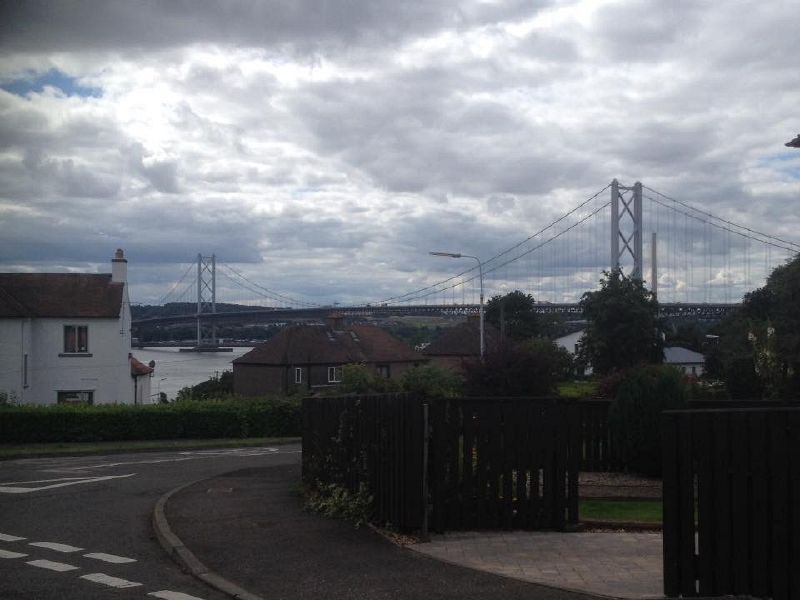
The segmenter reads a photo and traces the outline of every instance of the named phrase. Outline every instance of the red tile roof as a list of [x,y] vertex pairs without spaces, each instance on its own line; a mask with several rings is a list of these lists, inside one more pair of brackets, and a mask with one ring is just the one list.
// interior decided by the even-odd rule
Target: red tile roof
[[131,355],[129,355],[129,358],[131,373],[132,376],[142,376],[150,374],[154,372],[154,368],[144,364],[137,359]]
[[[478,320],[470,320],[444,331],[421,352],[426,356],[478,356],[480,352],[480,329]],[[500,331],[488,323],[484,323],[484,338],[485,350],[490,351],[500,345]]]
[[111,283],[111,274],[11,273],[0,273],[0,317],[105,318],[117,318],[120,313],[123,295],[123,283]]
[[425,361],[424,357],[413,350],[403,342],[376,326],[364,325],[345,326],[340,330],[318,325],[296,325],[287,327],[275,336],[246,354],[234,360],[234,364],[257,364],[280,365],[313,364],[329,364],[410,362]]

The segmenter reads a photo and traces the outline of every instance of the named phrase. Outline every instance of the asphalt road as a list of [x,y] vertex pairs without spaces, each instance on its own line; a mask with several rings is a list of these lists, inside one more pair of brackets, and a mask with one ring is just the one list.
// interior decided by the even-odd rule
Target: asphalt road
[[25,459],[0,462],[0,598],[40,600],[162,598],[166,600],[221,600],[226,597],[179,570],[155,539],[150,520],[154,505],[161,495],[177,486],[237,469],[299,463],[299,445],[269,447],[107,455],[103,456]]

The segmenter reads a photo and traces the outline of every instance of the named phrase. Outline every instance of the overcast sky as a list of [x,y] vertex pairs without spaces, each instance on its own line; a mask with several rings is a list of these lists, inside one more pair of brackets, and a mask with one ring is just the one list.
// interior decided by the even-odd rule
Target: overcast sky
[[[132,300],[148,304],[164,296],[198,252],[217,257],[267,288],[319,303],[373,301],[407,292],[457,273],[466,263],[427,256],[428,250],[451,250],[488,258],[516,243],[605,187],[615,177],[627,185],[635,181],[726,218],[800,243],[800,151],[783,145],[800,131],[800,39],[797,1],[677,0],[560,1],[338,0],[94,2],[2,2],[0,34],[0,270],[107,272],[113,251],[121,246],[129,260]],[[222,293],[227,300],[246,300],[246,291]],[[599,271],[577,276],[596,281]],[[682,285],[696,285],[696,274]],[[714,266],[705,275],[719,277]]]

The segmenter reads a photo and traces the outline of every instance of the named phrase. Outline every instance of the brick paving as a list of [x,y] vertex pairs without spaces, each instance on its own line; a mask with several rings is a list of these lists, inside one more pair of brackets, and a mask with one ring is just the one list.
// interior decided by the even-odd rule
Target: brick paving
[[584,533],[528,532],[485,533],[465,532],[433,536],[430,543],[411,545],[412,550],[450,563],[537,583],[594,594],[626,599],[663,598],[662,555],[662,535],[658,533],[630,533],[602,532]]

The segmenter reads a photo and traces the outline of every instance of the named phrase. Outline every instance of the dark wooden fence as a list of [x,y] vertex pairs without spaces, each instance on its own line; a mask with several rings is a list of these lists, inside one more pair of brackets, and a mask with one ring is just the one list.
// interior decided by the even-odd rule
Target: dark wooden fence
[[616,454],[609,426],[609,412],[612,400],[602,399],[585,399],[578,401],[580,428],[580,470],[595,472],[624,471],[625,466]]
[[364,487],[373,497],[373,509],[376,520],[381,523],[388,523],[405,530],[419,529],[423,523],[423,401],[419,397],[402,394],[368,396],[307,398],[303,399],[302,464],[303,482],[313,486],[320,484],[338,484],[355,493]]
[[664,452],[664,589],[667,596],[703,596],[746,595],[783,600],[800,598],[800,408],[768,408],[764,409],[666,411],[662,417],[662,436]]
[[461,398],[432,401],[430,407],[430,421],[432,435],[430,469],[431,527],[436,531],[474,529],[563,529],[578,522],[578,412],[576,403],[556,399],[496,398]]
[[[380,522],[388,522],[404,530],[421,529],[425,523],[425,505],[429,504],[431,527],[437,531],[480,528],[563,529],[578,520],[578,412],[576,403],[562,400],[470,398],[425,401],[420,397],[401,395],[330,398],[308,398],[303,400],[303,479],[308,484],[336,483],[356,493],[363,485],[374,498],[374,517]],[[425,469],[425,415],[429,430],[427,473]]]
[[[595,398],[578,400],[580,420],[580,447],[581,451],[580,470],[590,472],[624,472],[628,470],[626,462],[617,450],[609,424],[609,412],[612,400]],[[797,406],[796,402],[769,401],[753,399],[743,399],[739,400],[690,400],[689,407],[693,409],[727,408],[784,407]]]

